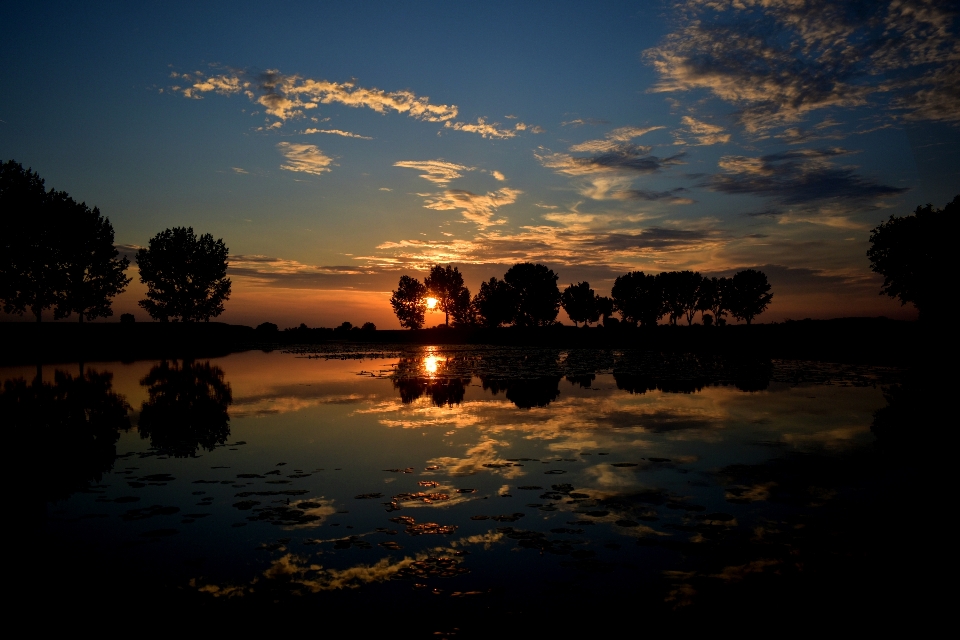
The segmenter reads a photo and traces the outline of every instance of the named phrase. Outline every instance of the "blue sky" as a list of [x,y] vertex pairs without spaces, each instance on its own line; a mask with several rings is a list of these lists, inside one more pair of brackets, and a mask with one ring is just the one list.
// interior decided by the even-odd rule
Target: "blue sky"
[[[619,273],[692,268],[714,276],[753,266],[767,271],[776,297],[764,320],[845,315],[910,316],[911,311],[881,297],[865,257],[869,229],[891,214],[905,214],[921,203],[946,204],[960,189],[958,17],[939,2],[662,3],[487,3],[465,7],[441,3],[403,3],[244,5],[38,3],[0,8],[0,156],[31,166],[52,186],[100,208],[114,223],[117,244],[129,252],[166,227],[184,224],[223,238],[230,248],[234,295],[221,319],[229,322],[328,325],[346,320],[394,326],[386,300],[401,273],[419,274],[435,260],[459,265],[471,289],[519,260],[543,261],[559,273],[562,284],[587,279],[604,294]],[[147,318],[135,305],[143,290],[136,280],[115,307]]]

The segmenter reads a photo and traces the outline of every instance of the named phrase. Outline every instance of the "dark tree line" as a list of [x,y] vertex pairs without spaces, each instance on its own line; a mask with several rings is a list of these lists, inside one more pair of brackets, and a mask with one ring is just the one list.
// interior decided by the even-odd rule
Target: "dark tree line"
[[[120,255],[114,244],[114,230],[108,218],[102,216],[98,208],[78,203],[65,192],[46,189],[44,181],[37,173],[12,160],[0,165],[0,221],[3,231],[0,241],[0,299],[4,312],[22,314],[29,310],[40,323],[44,309],[53,308],[55,320],[77,313],[80,321],[113,316],[112,299],[124,291],[131,280],[125,273],[130,261]],[[227,275],[228,251],[222,240],[214,240],[210,233],[197,237],[192,228],[175,227],[157,234],[136,256],[141,282],[147,285],[147,298],[138,304],[153,318],[162,321],[206,321],[221,314],[231,291],[231,282]]]
[[13,161],[0,164],[0,224],[4,228],[0,245],[0,297],[5,312],[21,314],[29,310],[40,323],[43,310],[52,307],[57,320],[77,313],[80,321],[112,316],[111,299],[124,291],[130,279],[124,274],[130,260],[120,256],[114,245],[114,231],[109,219],[102,216],[98,208],[91,209],[84,203],[78,203],[65,192],[45,188],[44,180],[36,173]]
[[[742,270],[730,278],[708,278],[691,271],[663,272],[655,275],[637,271],[618,276],[608,297],[597,295],[587,282],[572,283],[562,293],[557,285],[558,276],[543,264],[517,263],[505,273],[503,279],[494,278],[482,283],[477,294],[472,298],[457,267],[434,265],[423,282],[404,274],[390,300],[402,327],[416,329],[423,327],[428,298],[435,298],[439,309],[445,313],[447,326],[452,316],[455,326],[480,326],[492,328],[508,325],[531,327],[557,324],[557,316],[561,306],[575,324],[598,322],[602,316],[606,326],[621,322],[633,326],[653,326],[666,317],[675,325],[683,318],[690,325],[699,311],[704,324],[725,324],[727,314],[748,324],[765,311],[773,296],[765,273],[751,269]],[[612,317],[616,311],[621,319]]]

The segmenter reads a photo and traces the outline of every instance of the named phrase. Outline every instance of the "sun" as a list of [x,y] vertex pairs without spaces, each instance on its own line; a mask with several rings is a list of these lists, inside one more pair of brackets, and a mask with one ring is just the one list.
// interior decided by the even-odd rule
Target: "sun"
[[428,297],[426,300],[426,304],[428,309],[432,310],[436,308],[438,303],[437,299],[433,297]]

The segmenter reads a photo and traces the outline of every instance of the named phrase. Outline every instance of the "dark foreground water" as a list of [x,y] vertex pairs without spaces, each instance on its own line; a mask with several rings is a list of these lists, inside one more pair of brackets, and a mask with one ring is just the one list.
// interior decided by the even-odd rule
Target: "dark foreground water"
[[349,614],[354,626],[376,624],[417,633],[467,634],[590,623],[596,630],[612,624],[784,611],[800,620],[821,611],[858,616],[856,601],[902,602],[883,582],[887,600],[862,590],[903,568],[903,557],[885,548],[904,504],[889,504],[887,489],[901,480],[877,471],[871,422],[885,402],[883,388],[901,375],[895,370],[744,358],[603,351],[523,350],[444,347],[372,352],[241,353],[214,360],[90,364],[1,369],[5,420],[35,432],[30,484],[43,494],[38,534],[45,543],[32,572],[35,597],[101,603],[142,599],[244,615],[272,606],[300,620]]

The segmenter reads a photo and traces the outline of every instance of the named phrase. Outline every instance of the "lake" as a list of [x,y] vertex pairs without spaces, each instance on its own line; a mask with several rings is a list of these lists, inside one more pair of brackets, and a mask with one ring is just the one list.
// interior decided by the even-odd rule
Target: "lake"
[[536,621],[560,610],[624,606],[653,617],[727,605],[747,592],[753,597],[799,584],[827,556],[848,546],[850,505],[865,488],[849,475],[876,440],[870,430],[874,413],[886,404],[882,390],[901,374],[892,368],[637,351],[432,347],[382,348],[344,345],[284,352],[248,351],[210,360],[91,363],[2,368],[4,414],[25,426],[39,426],[33,484],[42,488],[46,507],[41,526],[52,564],[70,568],[75,580],[163,591],[202,606],[242,607],[264,602],[356,611],[386,605],[415,616],[425,633],[469,626],[491,615]]

